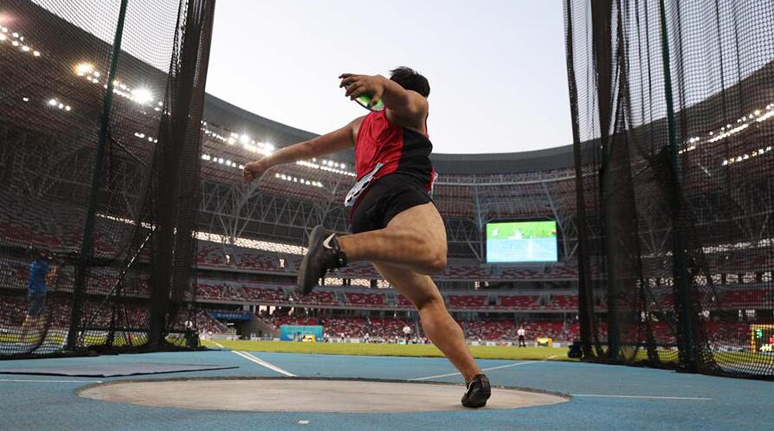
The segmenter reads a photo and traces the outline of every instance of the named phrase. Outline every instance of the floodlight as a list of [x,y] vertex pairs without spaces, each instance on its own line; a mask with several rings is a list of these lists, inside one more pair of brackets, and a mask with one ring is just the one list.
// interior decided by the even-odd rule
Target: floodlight
[[[153,100],[153,95],[150,90],[144,88],[140,88],[132,91],[133,100],[138,103],[144,104]],[[124,88],[124,86],[121,87]]]
[[94,67],[91,63],[83,62],[75,66],[75,70],[78,75],[81,76],[93,72],[94,68]]

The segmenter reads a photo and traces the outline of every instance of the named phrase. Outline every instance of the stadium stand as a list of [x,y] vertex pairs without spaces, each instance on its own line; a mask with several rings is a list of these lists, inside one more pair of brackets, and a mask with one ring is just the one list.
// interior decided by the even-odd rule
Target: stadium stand
[[[199,241],[194,264],[200,269],[195,298],[210,307],[233,305],[294,306],[301,310],[344,309],[348,312],[371,313],[414,309],[411,301],[393,289],[374,290],[329,284],[305,298],[296,297],[293,288],[307,233],[319,221],[341,232],[348,230],[347,211],[340,203],[352,178],[353,153],[279,168],[264,177],[253,196],[242,195],[240,171],[242,165],[280,147],[311,138],[313,134],[268,120],[208,95],[205,101],[202,156],[203,204]],[[523,153],[462,156],[433,154],[433,163],[440,174],[433,197],[447,224],[450,257],[448,267],[433,279],[455,287],[441,290],[451,311],[469,315],[486,310],[487,318],[459,321],[470,339],[512,340],[518,321],[527,316],[558,320],[577,309],[578,258],[570,252],[554,263],[499,266],[485,264],[481,227],[471,220],[559,220],[561,225],[572,223],[576,202],[572,147]],[[0,191],[0,236],[4,246],[35,247],[63,253],[73,251],[83,232],[83,212],[69,203],[71,187],[44,197],[4,187]],[[754,309],[770,312],[774,299],[768,297],[772,275],[760,253],[743,247],[707,251],[707,258],[717,273],[711,277],[716,289],[715,307],[726,310]],[[389,339],[400,338],[404,325],[416,326],[416,317],[300,317],[264,315],[260,317],[274,326],[322,321],[329,333]],[[72,131],[83,127],[82,118],[72,114],[23,106],[0,120],[3,149],[17,145],[6,137],[33,133],[79,139]],[[24,297],[28,260],[10,257],[0,261],[0,321],[20,325],[26,310]],[[117,108],[126,114],[126,126],[113,137],[138,154],[151,151],[154,121],[161,108],[145,109],[125,97],[117,97]],[[101,87],[93,73],[82,76],[67,70],[24,95],[45,102],[57,88],[68,88],[75,108],[92,109]],[[102,217],[95,233],[96,256],[117,256],[133,226],[124,219]],[[523,322],[530,338],[546,335],[561,341],[576,339],[579,331],[576,322]],[[112,290],[120,274],[117,268],[96,268],[88,286],[89,294],[103,296]],[[712,322],[708,328],[718,334],[718,339],[733,343],[750,335],[747,322]],[[370,264],[356,263],[331,273],[331,278],[384,281]],[[124,282],[122,295],[145,298],[150,290],[148,277],[134,277]],[[160,82],[159,72],[147,64],[133,76],[119,77],[129,85]],[[195,315],[200,328],[215,334],[229,329],[201,310]],[[85,187],[77,163],[50,180]],[[52,58],[60,55],[58,43],[46,32],[38,37],[39,50]],[[52,298],[53,326],[63,325],[69,315],[69,305]],[[704,145],[705,159],[728,164],[725,147]],[[72,289],[73,269],[64,267],[55,288],[64,292]],[[666,288],[657,291],[658,304],[671,310],[675,298]],[[21,145],[16,155],[17,164],[43,156]],[[653,332],[673,344],[674,338],[667,324],[657,322]],[[571,228],[562,236],[560,249],[576,250]],[[245,213],[224,211],[245,198]],[[2,64],[0,71],[10,75],[20,65]],[[498,287],[474,289],[472,283],[501,283]],[[130,321],[139,322],[145,318],[130,308]],[[594,299],[598,307],[606,307],[604,297]],[[95,323],[106,324],[106,315],[99,314]],[[89,301],[84,309],[87,315],[96,307]],[[664,266],[646,259],[646,268]],[[667,285],[652,275],[654,286]],[[606,337],[601,321],[599,335]]]

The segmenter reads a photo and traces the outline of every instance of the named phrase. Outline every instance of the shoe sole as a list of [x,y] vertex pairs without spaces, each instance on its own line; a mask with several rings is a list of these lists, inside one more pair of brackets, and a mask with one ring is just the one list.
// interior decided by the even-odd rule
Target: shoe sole
[[316,226],[311,233],[308,244],[308,250],[299,269],[298,284],[298,290],[301,295],[304,296],[308,295],[316,286],[319,281],[313,282],[308,288],[304,286],[310,257],[316,249],[312,250],[315,245],[319,247],[321,243],[320,237],[324,234],[324,228],[321,226]]
[[487,405],[488,400],[491,396],[491,390],[487,392],[481,392],[477,393],[473,400],[468,400],[468,404],[463,404],[464,407],[471,408],[481,408]]

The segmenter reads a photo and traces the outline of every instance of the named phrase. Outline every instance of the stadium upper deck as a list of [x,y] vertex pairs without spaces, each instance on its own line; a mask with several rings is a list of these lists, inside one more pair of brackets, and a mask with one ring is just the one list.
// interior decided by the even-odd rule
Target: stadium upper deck
[[[107,43],[41,8],[32,9],[26,1],[12,0],[3,3],[3,14],[15,18],[3,26],[0,48],[15,51],[19,61],[0,65],[0,72],[7,84],[0,102],[10,115],[1,120],[4,139],[29,145],[2,145],[0,158],[5,176],[21,178],[38,188],[36,195],[46,194],[62,202],[84,200],[91,172],[84,167],[96,140],[97,123],[92,125],[106,87]],[[351,151],[320,160],[310,160],[275,168],[252,189],[241,184],[240,169],[247,161],[269,154],[276,148],[311,138],[315,135],[251,113],[207,95],[202,129],[204,138],[202,159],[203,197],[200,230],[231,242],[243,237],[302,245],[309,228],[321,222],[343,232],[348,229],[347,210],[340,204],[353,179],[353,155]],[[467,155],[433,154],[432,159],[440,175],[435,192],[435,201],[446,219],[451,257],[483,262],[482,227],[487,221],[509,219],[555,219],[560,230],[562,261],[573,261],[575,250],[575,173],[571,146],[524,153]],[[112,139],[128,151],[117,175],[132,196],[132,164],[152,153],[157,132],[152,120],[164,114],[165,74],[124,52],[118,72],[117,108],[124,112],[123,122],[114,126]],[[771,147],[760,147],[761,136],[756,124],[774,118],[774,104],[757,107],[741,107],[747,113],[732,125],[721,118],[712,130],[681,132],[685,137],[681,153],[700,151],[706,164],[686,166],[687,170],[699,170],[722,181],[724,169],[742,169],[750,158],[772,156]],[[702,200],[712,201],[717,196],[690,196],[699,215],[711,227],[711,214],[703,214]],[[34,74],[43,69],[34,86],[15,87],[13,76]],[[746,91],[770,91],[759,88],[754,75],[738,85]],[[726,144],[719,150],[712,143],[733,140],[732,152]],[[664,129],[662,119],[641,127]],[[766,178],[767,173],[750,171],[746,174]],[[710,99],[689,109],[701,111]],[[40,172],[58,163],[56,171]],[[70,50],[76,37],[79,51]],[[119,211],[112,216],[131,218]],[[754,208],[756,200],[750,197],[749,204]]]

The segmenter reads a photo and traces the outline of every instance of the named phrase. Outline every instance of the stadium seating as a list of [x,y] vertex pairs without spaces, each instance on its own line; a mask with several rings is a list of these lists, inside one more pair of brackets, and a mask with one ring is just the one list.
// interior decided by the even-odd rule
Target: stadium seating
[[473,308],[482,308],[486,306],[487,296],[483,295],[461,295],[451,294],[447,296],[450,308],[460,309]]
[[398,294],[397,297],[397,302],[396,304],[398,308],[414,308],[414,306],[412,302],[402,294]]
[[278,288],[258,287],[244,285],[243,288],[243,296],[246,301],[257,302],[263,304],[269,304],[285,302],[287,300],[287,296],[283,290]]
[[368,308],[369,307],[382,307],[386,305],[384,295],[379,293],[344,292],[347,298],[349,303],[357,308],[362,307]]
[[577,295],[553,295],[553,300],[547,304],[547,308],[551,308],[565,310],[577,310],[578,306],[578,299]]
[[318,289],[307,295],[301,298],[296,299],[296,303],[306,305],[343,305],[343,303],[337,299],[335,294],[331,291],[321,290]]
[[535,295],[511,295],[505,294],[500,296],[498,302],[499,308],[512,309],[534,309],[539,308],[538,302],[539,296]]

